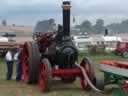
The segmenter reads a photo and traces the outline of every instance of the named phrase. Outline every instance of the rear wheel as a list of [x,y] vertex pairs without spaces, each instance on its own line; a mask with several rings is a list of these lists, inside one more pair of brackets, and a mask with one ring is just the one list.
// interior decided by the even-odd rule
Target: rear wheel
[[38,44],[37,46],[36,42],[27,42],[24,44],[23,51],[23,79],[25,83],[36,83],[37,81],[39,69],[40,61],[40,53],[38,48]]
[[124,51],[122,54],[123,57],[128,57],[128,51]]
[[52,75],[51,71],[52,71],[50,62],[49,61],[47,58],[45,58],[42,60],[42,64],[40,65],[39,76],[39,81],[38,79],[39,83],[39,87],[42,92],[45,92],[50,90],[51,81]]

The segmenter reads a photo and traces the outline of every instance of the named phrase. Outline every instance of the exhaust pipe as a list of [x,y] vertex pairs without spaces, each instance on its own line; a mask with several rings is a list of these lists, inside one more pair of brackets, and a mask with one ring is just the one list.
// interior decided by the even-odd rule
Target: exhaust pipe
[[70,10],[71,6],[69,1],[64,1],[62,5],[63,13],[63,33],[64,37],[67,37],[68,36],[69,38],[70,34]]

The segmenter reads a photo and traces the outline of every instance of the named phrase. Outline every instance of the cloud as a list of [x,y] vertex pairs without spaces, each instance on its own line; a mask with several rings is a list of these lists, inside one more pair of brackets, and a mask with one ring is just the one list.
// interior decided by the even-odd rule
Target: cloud
[[[4,19],[4,18],[10,21],[10,22],[14,22],[20,24],[32,24],[36,22],[38,20],[50,18],[54,17],[59,24],[61,21],[61,5],[63,0],[1,0],[0,7],[0,19]],[[127,3],[128,5],[128,0],[70,0],[72,3],[72,15],[75,15],[77,23],[83,22],[81,21],[87,19],[88,19],[92,21],[93,23],[98,18],[102,18],[104,19],[106,23],[116,22],[120,22],[122,20],[127,18],[128,16],[128,10]]]

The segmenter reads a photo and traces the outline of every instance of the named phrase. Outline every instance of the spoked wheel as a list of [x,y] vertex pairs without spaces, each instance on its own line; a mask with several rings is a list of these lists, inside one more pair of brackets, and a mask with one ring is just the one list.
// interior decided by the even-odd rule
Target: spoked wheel
[[49,91],[51,83],[52,73],[51,74],[52,69],[51,71],[51,65],[48,59],[46,58],[45,57],[42,61],[42,64],[40,65],[39,78],[39,86],[41,91],[44,92]]
[[[80,64],[80,66],[84,68],[85,72],[85,75],[86,73],[90,81],[94,84],[96,83],[96,80],[94,72],[93,65],[90,59],[86,57],[87,58],[84,58]],[[81,85],[83,89],[90,89],[90,87],[88,83],[86,82],[86,78],[83,77],[85,76],[82,76],[81,81]]]
[[39,71],[40,59],[40,55],[38,47],[36,43],[34,42],[27,42],[24,44],[23,51],[23,79],[25,83],[36,83],[37,81]]

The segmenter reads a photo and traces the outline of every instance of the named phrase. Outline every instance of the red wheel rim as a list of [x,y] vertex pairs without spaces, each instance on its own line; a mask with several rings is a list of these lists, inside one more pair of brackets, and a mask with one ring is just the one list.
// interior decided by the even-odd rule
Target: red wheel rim
[[41,64],[39,74],[39,87],[42,92],[44,92],[46,88],[46,86],[48,79],[47,68],[46,64]]
[[29,60],[28,62],[29,58],[29,53],[28,49],[27,44],[25,44],[23,50],[23,62],[22,60],[23,64],[23,79],[25,83],[28,83],[29,79]]
[[89,87],[87,82],[85,81],[87,80],[81,79],[81,83],[82,89],[88,89]]
[[[84,68],[85,70],[85,72],[90,80],[92,81],[94,79],[92,78],[93,76],[90,76],[93,74],[94,75],[94,73],[90,71],[94,70],[92,69],[90,64],[89,63],[88,59],[84,58],[80,64],[80,66]],[[87,82],[85,78],[82,76],[81,81],[81,85],[83,89],[90,89],[90,87]]]
[[[85,69],[85,72],[88,76],[89,78],[89,72],[90,68],[87,63],[86,65],[87,62],[84,60],[83,59],[80,65]],[[89,87],[89,86],[87,82],[82,75],[81,82],[82,89],[88,89]]]
[[88,62],[84,59],[84,61],[83,59],[80,65],[84,68],[86,73],[88,76],[89,78],[91,74],[90,73],[91,68],[90,67]]

